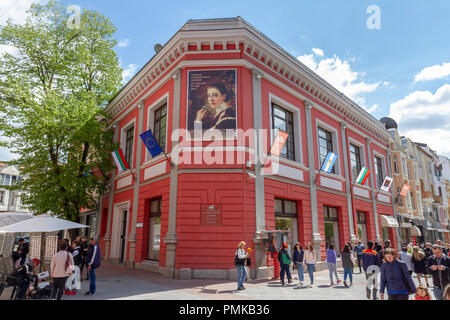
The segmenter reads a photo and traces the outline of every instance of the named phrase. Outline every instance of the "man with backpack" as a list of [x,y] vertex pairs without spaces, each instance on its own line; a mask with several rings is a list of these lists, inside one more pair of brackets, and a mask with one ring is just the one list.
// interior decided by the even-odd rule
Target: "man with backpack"
[[284,277],[286,273],[288,279],[288,283],[292,283],[293,282],[291,274],[289,268],[291,261],[287,248],[288,248],[288,244],[284,242],[278,254],[278,259],[280,263],[280,277],[282,286],[285,286]]

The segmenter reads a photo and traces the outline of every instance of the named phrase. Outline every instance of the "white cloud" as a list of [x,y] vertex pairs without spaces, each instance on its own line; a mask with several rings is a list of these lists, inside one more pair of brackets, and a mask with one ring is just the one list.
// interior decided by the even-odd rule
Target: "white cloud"
[[414,82],[424,81],[428,81],[438,79],[444,78],[450,75],[450,63],[444,63],[441,65],[436,65],[425,68],[422,70],[417,74],[416,74]]
[[22,24],[25,22],[26,12],[30,7],[33,2],[36,2],[36,0],[0,0],[0,25],[4,25],[8,19],[11,19],[13,23],[17,23]]
[[318,55],[319,56],[324,56],[324,54],[323,50],[322,50],[318,48],[313,48],[312,50],[314,54]]
[[417,91],[410,94],[404,98],[390,104],[390,117],[397,121],[402,134],[416,141],[426,143],[433,149],[442,154],[450,156],[450,84],[445,84],[436,90],[434,94],[428,91]]
[[362,79],[365,75],[365,72],[356,72],[351,69],[351,62],[355,62],[355,58],[350,61],[340,59],[340,58],[335,55],[331,58],[319,58],[319,54],[324,52],[320,49],[314,48],[313,51],[316,55],[312,54],[307,54],[296,58],[331,84],[337,89],[366,109],[369,113],[374,111],[378,108],[377,104],[369,108],[364,105],[366,100],[363,94],[375,91],[379,86],[381,82],[373,83],[366,82]]
[[130,39],[125,39],[118,42],[118,47],[128,47],[130,43]]
[[123,79],[123,83],[125,83],[129,81],[135,73],[138,67],[138,65],[136,64],[128,64],[127,66],[123,67],[123,71],[122,73]]

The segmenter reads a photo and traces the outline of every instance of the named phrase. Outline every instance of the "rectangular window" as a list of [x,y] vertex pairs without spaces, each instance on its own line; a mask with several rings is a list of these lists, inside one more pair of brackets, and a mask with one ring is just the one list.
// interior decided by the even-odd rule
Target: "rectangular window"
[[398,173],[398,172],[397,156],[396,155],[393,156],[394,172],[397,173]]
[[157,109],[154,113],[153,133],[156,140],[163,151],[165,150],[166,138],[166,132],[167,110],[167,104],[164,104],[164,105]]
[[332,207],[324,206],[324,225],[326,248],[328,248],[330,244],[334,243],[336,252],[339,253],[340,251],[339,231],[338,220],[338,208]]
[[[320,164],[321,166],[324,162],[329,152],[333,152],[332,134],[328,131],[319,127],[318,129],[319,149],[319,158]],[[335,174],[335,166],[333,166],[331,173]]]
[[361,224],[365,224],[366,222],[366,214],[365,212],[357,211],[357,223]]
[[403,197],[400,195],[401,189],[399,186],[397,189],[398,201],[400,206],[403,206]]
[[161,207],[162,199],[158,198],[150,201],[149,228],[149,237],[148,256],[148,260],[154,260],[159,261],[160,246],[161,224]]
[[411,178],[412,177],[411,172],[410,165],[411,164],[407,163],[407,170],[406,174],[408,178]]
[[362,165],[361,164],[360,148],[352,144],[350,144],[350,156],[351,166],[352,178],[354,182],[358,176],[358,175],[361,170]]
[[289,134],[288,138],[280,154],[281,157],[294,161],[295,161],[294,133],[293,124],[293,113],[288,111],[281,107],[275,104],[272,104],[272,128],[275,130],[274,135],[276,136],[279,129]]
[[379,189],[380,188],[382,184],[384,179],[383,178],[382,162],[381,158],[375,156],[374,159],[375,174],[376,176],[377,189]]
[[[283,241],[288,243],[288,247],[290,253],[298,240],[298,231],[297,208],[297,201],[288,200],[284,199],[279,199],[275,198],[275,230],[281,230],[285,231],[289,229],[290,233],[289,239],[283,236]],[[277,242],[276,245],[279,248],[282,244]]]
[[3,204],[4,203],[4,199],[5,191],[1,190],[0,191],[0,204]]
[[415,211],[416,208],[416,205],[415,198],[413,193],[411,193],[411,197],[412,207]]
[[297,218],[297,201],[288,200],[284,199],[280,199],[276,198],[275,201],[275,216],[293,217]]
[[126,130],[125,150],[125,154],[124,155],[125,159],[131,169],[132,167],[132,159],[134,143],[134,126],[131,126],[130,128]]
[[0,185],[10,185],[11,183],[11,175],[7,174],[0,174]]
[[15,192],[11,192],[10,195],[10,205],[13,206],[15,205],[15,199],[16,201],[15,197],[16,199],[16,194]]

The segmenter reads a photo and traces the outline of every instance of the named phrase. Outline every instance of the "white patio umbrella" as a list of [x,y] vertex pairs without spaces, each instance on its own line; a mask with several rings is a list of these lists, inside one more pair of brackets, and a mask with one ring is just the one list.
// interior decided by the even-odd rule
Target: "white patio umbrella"
[[[32,219],[34,216],[30,214],[14,212],[0,212],[0,227],[1,227],[17,223],[18,222],[25,220]],[[3,238],[2,245],[0,250],[0,254],[3,254],[3,250],[5,245],[6,239],[6,234],[3,234]]]
[[40,215],[29,219],[5,226],[0,228],[0,233],[17,233],[15,232],[28,233],[51,232],[63,230],[85,228],[89,227],[89,226],[54,217],[49,215]]

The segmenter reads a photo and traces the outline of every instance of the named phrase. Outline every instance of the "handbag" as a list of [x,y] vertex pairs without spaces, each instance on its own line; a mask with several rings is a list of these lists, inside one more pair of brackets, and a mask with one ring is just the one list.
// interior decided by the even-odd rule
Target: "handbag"
[[69,252],[67,252],[66,269],[66,273],[71,274],[73,273],[75,269],[74,270],[74,265],[70,263]]
[[283,253],[282,256],[282,263],[286,265],[289,265],[291,262],[292,261],[288,258],[286,253]]
[[251,260],[252,259],[248,258],[246,260],[246,266],[251,266],[252,265]]
[[350,253],[350,258],[353,265],[354,267],[356,263],[356,262],[355,258],[353,254],[354,253]]
[[247,259],[239,259],[238,257],[237,250],[236,252],[234,261],[234,265],[238,266],[245,265],[245,260]]

